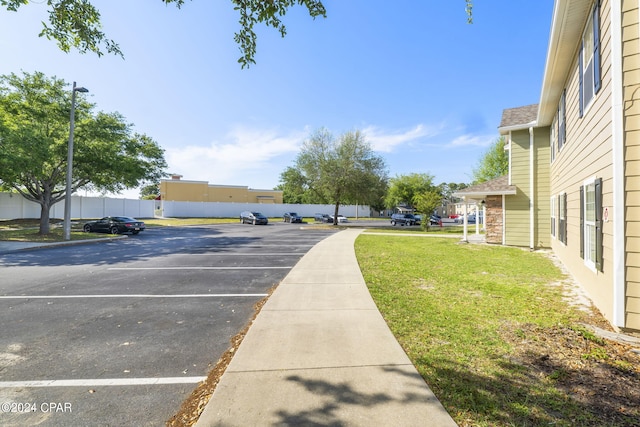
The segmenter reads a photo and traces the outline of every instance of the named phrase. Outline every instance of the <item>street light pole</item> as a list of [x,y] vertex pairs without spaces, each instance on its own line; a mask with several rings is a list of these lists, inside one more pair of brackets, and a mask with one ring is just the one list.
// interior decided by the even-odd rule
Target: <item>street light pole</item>
[[70,220],[71,214],[71,198],[72,186],[73,154],[74,131],[75,123],[75,104],[76,92],[81,92],[85,93],[89,91],[83,87],[76,87],[76,81],[73,82],[70,118],[70,132],[68,146],[67,171],[66,178],[65,203],[64,212],[64,240],[71,240],[71,224]]

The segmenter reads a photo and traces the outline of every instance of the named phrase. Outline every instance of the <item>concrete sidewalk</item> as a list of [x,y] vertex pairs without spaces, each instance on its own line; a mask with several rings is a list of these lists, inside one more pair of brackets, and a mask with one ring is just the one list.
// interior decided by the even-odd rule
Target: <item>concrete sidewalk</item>
[[414,367],[388,328],[369,294],[355,257],[354,242],[362,230],[349,229],[335,234],[314,246],[294,267],[266,303],[253,323],[212,396],[196,426],[303,426],[316,425],[351,426],[456,426]]

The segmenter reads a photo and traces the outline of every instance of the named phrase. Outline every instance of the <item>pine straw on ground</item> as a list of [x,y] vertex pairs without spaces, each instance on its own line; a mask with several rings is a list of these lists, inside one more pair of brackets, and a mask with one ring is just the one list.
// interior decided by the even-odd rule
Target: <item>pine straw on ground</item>
[[574,327],[564,326],[542,327],[531,324],[507,325],[501,329],[501,334],[505,340],[513,345],[514,351],[510,356],[510,361],[524,367],[528,375],[532,377],[532,381],[552,381],[555,388],[559,390],[567,401],[572,401],[589,414],[592,421],[581,421],[583,426],[640,426],[640,340],[628,342],[605,338],[602,331],[614,331],[599,313],[594,310],[593,316],[588,316],[588,322]]

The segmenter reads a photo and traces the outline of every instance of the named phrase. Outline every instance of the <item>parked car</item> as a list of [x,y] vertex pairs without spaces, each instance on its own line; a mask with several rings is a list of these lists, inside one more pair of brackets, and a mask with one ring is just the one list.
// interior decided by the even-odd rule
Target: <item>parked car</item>
[[284,222],[295,223],[302,223],[302,217],[295,212],[285,212],[283,216],[283,220]]
[[417,225],[421,225],[422,221],[422,215],[419,214],[415,215],[414,213],[414,217],[415,221],[414,224]]
[[[337,222],[340,223],[344,223],[348,222],[348,221],[347,217],[344,216],[339,214],[337,217]],[[332,215],[330,215],[328,221],[328,222],[333,223],[334,223],[334,216]]]
[[240,215],[240,221],[242,224],[249,223],[254,225],[261,224],[265,225],[268,224],[268,218],[259,212],[243,211]]
[[450,215],[449,218],[454,220],[454,223],[458,224],[463,222],[463,216],[458,214],[452,214],[454,215]]
[[121,216],[107,216],[95,221],[90,221],[84,224],[83,227],[83,232],[99,232],[115,234],[127,233],[136,234],[145,230],[145,223],[134,218]]
[[432,214],[430,217],[429,221],[430,225],[440,225],[441,221],[441,217],[435,214]]
[[314,220],[317,222],[328,222],[330,221],[330,217],[328,214],[316,213],[314,216]]
[[393,214],[391,217],[391,225],[394,226],[397,224],[401,226],[411,226],[416,224],[416,222],[415,218],[413,214]]

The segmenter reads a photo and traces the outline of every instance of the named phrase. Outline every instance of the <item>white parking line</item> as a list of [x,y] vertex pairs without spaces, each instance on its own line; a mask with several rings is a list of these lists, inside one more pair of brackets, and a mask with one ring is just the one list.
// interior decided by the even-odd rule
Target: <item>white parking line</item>
[[177,294],[179,295],[171,294],[164,294],[160,295],[150,294],[120,294],[118,295],[53,295],[49,296],[43,295],[30,295],[8,296],[0,296],[0,299],[60,299],[83,298],[189,298],[212,297],[264,297],[269,295],[267,294]]
[[[274,247],[285,247],[289,248],[298,247],[312,247],[316,245],[314,244],[293,244],[283,243],[281,244],[271,244],[249,245],[239,245],[234,247],[239,248],[253,248]],[[224,248],[226,246],[222,245],[218,247],[220,247]]]
[[204,376],[198,376],[196,377],[176,377],[154,378],[125,378],[103,379],[89,379],[67,380],[17,381],[8,381],[0,382],[0,388],[28,388],[51,387],[67,387],[108,386],[148,385],[173,384],[189,384],[201,382],[207,378]]
[[263,256],[303,256],[303,253],[244,253],[240,252],[236,253],[228,253],[209,252],[205,253],[191,253],[187,255],[192,256],[234,256],[238,257],[250,255]]
[[254,267],[211,267],[200,267],[195,266],[191,267],[115,267],[107,268],[107,270],[254,270],[277,269],[292,269],[292,266],[276,266]]

